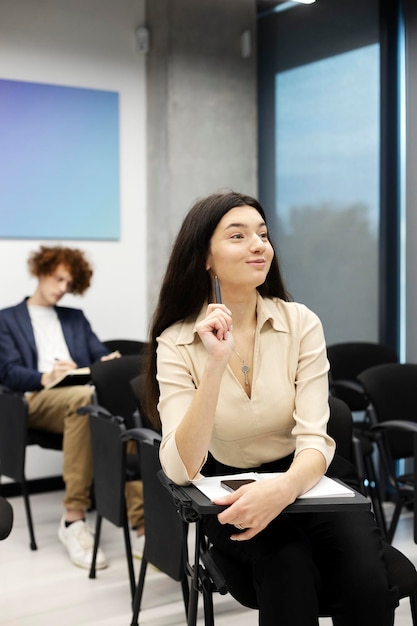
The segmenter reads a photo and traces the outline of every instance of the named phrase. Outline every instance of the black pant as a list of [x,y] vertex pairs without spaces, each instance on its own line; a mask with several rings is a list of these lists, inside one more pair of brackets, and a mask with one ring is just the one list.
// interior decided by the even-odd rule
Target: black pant
[[[334,626],[391,626],[394,622],[394,610],[398,603],[397,588],[390,589],[383,557],[384,550],[381,535],[370,511],[347,513],[282,513],[269,526],[251,540],[243,542],[230,541],[230,535],[237,532],[233,526],[219,524],[216,516],[207,516],[204,521],[205,532],[219,553],[237,565],[235,569],[228,567],[224,574],[231,593],[239,599],[239,595],[233,593],[243,574],[250,577],[259,610],[259,625],[265,626],[317,626],[319,614],[332,615]],[[354,484],[354,468],[342,459],[337,458],[329,469],[328,474]],[[274,464],[268,464],[266,471],[279,471],[287,468],[291,457]],[[214,474],[231,473],[232,468],[217,464]],[[255,469],[261,472],[264,467]]]

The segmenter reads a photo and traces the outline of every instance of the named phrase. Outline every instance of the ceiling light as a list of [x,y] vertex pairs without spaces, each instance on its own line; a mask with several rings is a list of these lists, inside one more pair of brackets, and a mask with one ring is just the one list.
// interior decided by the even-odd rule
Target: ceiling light
[[301,4],[312,4],[317,0],[287,0],[286,2],[282,2],[265,11],[258,13],[258,19],[263,17],[267,17],[273,13],[280,13],[283,11],[288,11],[288,9],[295,9],[295,7]]
[[276,4],[275,6],[260,13],[258,13],[258,19],[261,18],[267,17],[272,14],[282,12],[296,7],[300,4],[312,4],[317,0],[288,0],[281,3]]

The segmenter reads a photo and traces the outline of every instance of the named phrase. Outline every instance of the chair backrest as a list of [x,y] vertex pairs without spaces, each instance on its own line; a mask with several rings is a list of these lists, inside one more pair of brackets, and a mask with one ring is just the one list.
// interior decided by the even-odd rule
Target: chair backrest
[[124,522],[126,509],[124,492],[125,486],[126,460],[126,445],[121,439],[121,435],[125,430],[123,423],[115,417],[103,416],[99,414],[90,413],[89,416],[92,454],[93,458],[95,502],[97,513],[110,521],[118,527],[122,527]]
[[8,501],[2,497],[0,497],[0,540],[6,539],[9,535],[12,529],[13,525],[13,520],[14,516],[12,507]]
[[[417,364],[405,364],[394,363],[390,364],[380,365],[368,369],[359,374],[358,378],[363,386],[371,403],[369,414],[372,423],[400,420],[406,420],[417,422],[416,402],[417,398]],[[389,444],[393,459],[405,458],[413,456],[413,440],[408,433],[392,432],[389,436]]]
[[123,356],[128,355],[132,355],[143,354],[147,347],[147,343],[142,341],[126,339],[113,339],[109,340],[103,341],[103,344],[108,348],[110,352],[119,351]]
[[106,409],[113,415],[117,415],[125,418],[127,428],[132,427],[136,425],[132,419],[132,417],[137,407],[136,400],[130,384],[131,379],[138,375],[141,369],[142,363],[142,356],[137,354],[124,356],[120,358],[94,363],[91,367],[91,378],[96,390],[98,404],[102,406]]
[[138,426],[153,429],[155,428],[149,419],[146,414],[145,407],[145,374],[140,374],[132,379],[130,382],[130,385],[133,392],[135,398],[138,415]]
[[3,389],[0,395],[0,447],[1,473],[17,481],[21,481],[24,477],[25,457],[25,448],[27,444],[27,405],[25,399],[21,394],[17,394]]
[[23,394],[1,387],[0,392],[0,447],[1,473],[19,482],[24,478],[26,446],[35,444],[48,449],[62,450],[62,435],[41,430],[28,428],[27,419],[27,403]]
[[349,462],[354,462],[353,447],[352,448],[353,436],[353,420],[351,411],[347,404],[338,398],[329,397],[330,415],[327,431],[330,436],[335,440],[336,444],[337,454]]
[[[327,354],[330,365],[330,386],[332,395],[338,397],[346,402],[352,411],[364,411],[367,407],[368,402],[363,390],[358,380],[358,375],[363,371],[371,367],[381,364],[398,362],[398,356],[396,351],[385,345],[379,343],[365,342],[348,342],[329,345],[327,349]],[[349,382],[356,384],[357,387],[345,385]]]
[[167,489],[163,486],[158,477],[158,473],[161,469],[159,458],[159,448],[158,443],[152,443],[145,441],[140,443],[140,450],[141,472],[143,483],[144,511],[146,535],[145,536],[144,557],[147,561],[176,581],[183,581],[186,577],[184,566],[184,532],[188,531],[184,522],[180,519],[173,501]]
[[59,433],[54,433],[40,429],[28,428],[28,411],[26,398],[23,394],[12,391],[6,387],[0,385],[0,458],[1,462],[0,475],[7,476],[20,484],[24,502],[30,539],[30,546],[32,550],[37,550],[28,489],[25,472],[26,446],[35,444],[47,449],[62,450],[63,435]]

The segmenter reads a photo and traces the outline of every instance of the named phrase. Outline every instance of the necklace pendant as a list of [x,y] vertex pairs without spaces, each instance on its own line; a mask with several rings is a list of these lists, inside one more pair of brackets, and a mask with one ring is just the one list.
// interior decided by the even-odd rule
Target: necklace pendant
[[249,381],[248,376],[249,369],[248,365],[244,364],[243,364],[241,368],[242,373],[244,374],[245,380],[244,379],[245,385],[249,385]]

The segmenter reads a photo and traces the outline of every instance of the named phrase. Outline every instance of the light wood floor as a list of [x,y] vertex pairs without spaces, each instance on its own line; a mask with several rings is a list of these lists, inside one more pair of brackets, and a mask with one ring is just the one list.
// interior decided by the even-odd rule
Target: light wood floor
[[[130,599],[122,531],[104,520],[102,532],[102,546],[110,563],[109,568],[98,572],[96,580],[90,580],[87,572],[72,565],[57,537],[57,530],[61,512],[62,494],[58,492],[31,496],[38,547],[37,551],[30,551],[22,498],[10,499],[16,519],[10,537],[0,543],[0,626],[129,626],[131,618]],[[154,569],[148,568],[142,609],[139,622],[141,626],[182,626],[186,624],[181,593],[179,585]],[[257,626],[257,613],[239,606],[230,596],[215,596],[216,626]],[[412,539],[412,513],[406,512],[402,517],[393,545],[402,550],[417,566],[417,548]],[[408,600],[403,600],[396,613],[395,626],[411,626],[411,620]],[[332,620],[322,619],[320,625],[330,625]],[[90,514],[89,521],[94,525],[94,514]],[[135,561],[136,574],[139,568],[139,561]],[[202,616],[197,624],[203,625]]]

